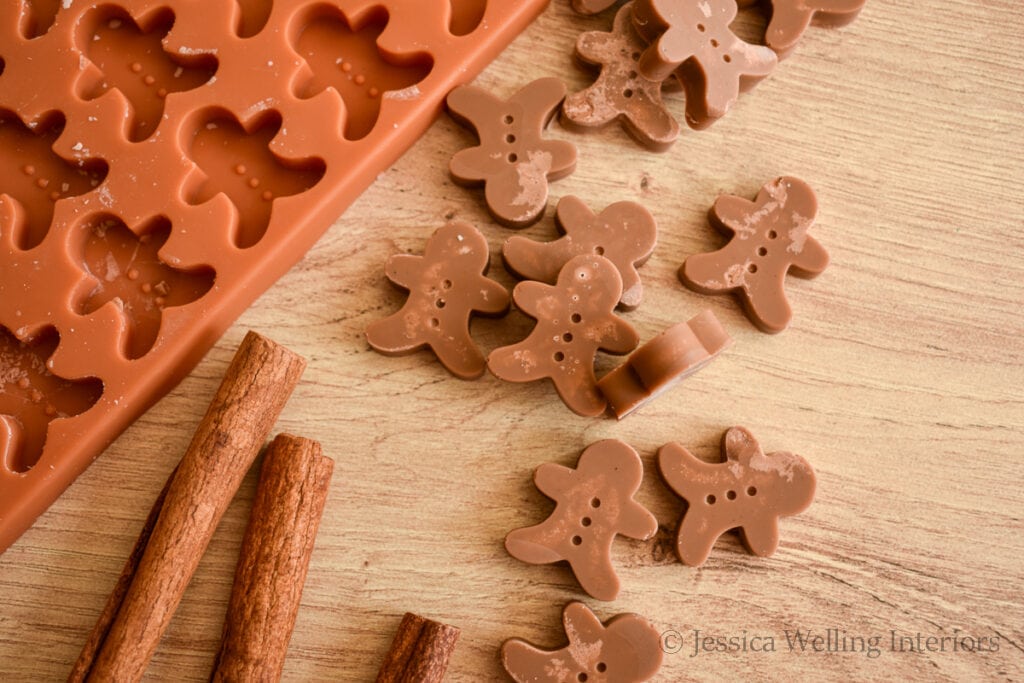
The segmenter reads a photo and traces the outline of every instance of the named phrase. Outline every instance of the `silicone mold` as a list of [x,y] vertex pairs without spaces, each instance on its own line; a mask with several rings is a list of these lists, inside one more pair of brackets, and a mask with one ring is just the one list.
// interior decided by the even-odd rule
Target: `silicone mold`
[[302,257],[345,208],[431,125],[450,89],[471,79],[547,5],[548,0],[91,0],[6,0],[0,4],[0,552],[7,548],[132,421],[184,377],[246,307]]

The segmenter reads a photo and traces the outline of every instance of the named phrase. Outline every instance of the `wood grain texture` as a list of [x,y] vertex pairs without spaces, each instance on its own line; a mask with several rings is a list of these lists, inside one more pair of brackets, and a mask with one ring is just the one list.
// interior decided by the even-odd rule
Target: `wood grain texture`
[[[1024,470],[1024,99],[1019,58],[1024,21],[1015,0],[870,1],[856,22],[840,30],[811,30],[792,56],[709,131],[684,131],[674,148],[661,156],[643,150],[618,129],[583,137],[552,127],[550,135],[579,145],[578,171],[554,184],[546,220],[520,233],[551,240],[554,201],[576,194],[596,211],[619,199],[644,203],[659,221],[660,243],[642,272],[646,300],[628,316],[644,340],[710,306],[734,338],[736,344],[702,372],[623,421],[578,418],[563,407],[549,385],[456,380],[426,353],[393,359],[371,352],[362,336],[368,324],[398,309],[404,299],[383,277],[384,261],[392,252],[420,253],[430,233],[454,216],[479,226],[491,245],[494,277],[511,286],[496,254],[511,231],[488,220],[480,192],[453,186],[446,172],[449,157],[474,139],[445,117],[347,212],[302,263],[251,308],[188,379],[139,421],[0,559],[0,679],[51,680],[65,676],[97,618],[152,502],[187,443],[246,328],[257,329],[309,359],[309,366],[277,427],[317,439],[338,461],[286,665],[284,680],[372,681],[406,610],[428,615],[463,630],[447,681],[500,680],[500,642],[514,635],[549,648],[562,645],[561,607],[582,595],[566,567],[524,565],[504,553],[504,534],[546,518],[552,506],[532,485],[532,470],[543,461],[573,464],[586,444],[619,437],[639,450],[648,472],[637,498],[655,513],[663,529],[650,543],[616,540],[612,556],[624,587],[615,603],[587,602],[601,618],[632,610],[681,635],[682,651],[667,656],[659,680],[784,679],[1024,680],[1024,520],[1020,480]],[[767,450],[792,450],[810,460],[819,475],[816,501],[804,515],[782,521],[780,549],[771,559],[750,557],[735,538],[721,539],[701,569],[684,568],[671,553],[671,537],[683,507],[653,475],[656,449],[677,440],[701,457],[714,458],[723,430],[737,423],[750,428]],[[786,173],[801,177],[817,190],[821,214],[812,232],[829,251],[833,263],[817,280],[787,282],[795,316],[790,330],[772,337],[755,330],[732,297],[705,297],[682,288],[675,272],[686,256],[722,244],[704,216],[718,193],[753,195],[766,180]],[[216,650],[256,478],[253,472],[229,509],[148,670],[148,680],[206,680]],[[476,82],[504,97],[541,75],[563,77],[573,92],[589,82],[571,56],[577,34],[606,26],[611,16],[573,16],[566,0],[558,0]],[[837,629],[851,636],[882,637],[880,655],[788,651],[784,631]],[[891,630],[910,635],[999,638],[999,652],[891,652]],[[693,629],[714,636],[774,636],[778,652],[692,653]],[[484,351],[525,338],[531,322],[517,313],[473,324]],[[669,107],[681,118],[683,101],[670,96]],[[603,356],[598,374],[616,362]]]

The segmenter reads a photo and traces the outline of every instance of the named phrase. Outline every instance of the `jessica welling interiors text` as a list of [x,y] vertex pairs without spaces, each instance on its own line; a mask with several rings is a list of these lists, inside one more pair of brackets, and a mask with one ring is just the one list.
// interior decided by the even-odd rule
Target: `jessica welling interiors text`
[[741,631],[737,634],[718,634],[696,629],[686,632],[669,629],[661,634],[662,649],[668,654],[686,653],[691,657],[703,655],[749,653],[842,654],[858,654],[874,660],[884,652],[900,654],[948,653],[952,654],[995,653],[999,651],[1001,638],[997,635],[973,635],[955,629],[948,635],[901,631],[894,629],[872,633],[852,633],[840,628],[821,629],[786,629],[777,633]]

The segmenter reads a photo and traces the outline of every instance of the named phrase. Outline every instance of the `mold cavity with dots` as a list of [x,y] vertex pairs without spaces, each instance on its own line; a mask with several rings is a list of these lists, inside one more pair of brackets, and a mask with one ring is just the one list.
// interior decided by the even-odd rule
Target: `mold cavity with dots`
[[131,360],[141,358],[152,348],[159,335],[163,311],[167,308],[189,304],[203,297],[213,286],[216,273],[210,268],[181,269],[168,266],[158,255],[171,233],[171,223],[163,217],[153,219],[142,225],[136,232],[131,230],[119,219],[111,215],[99,215],[83,224],[77,236],[83,265],[90,277],[77,299],[77,313],[87,316],[110,302],[114,302],[124,316],[125,324],[122,353]]
[[273,6],[272,0],[236,0],[239,11],[236,22],[236,34],[243,39],[257,35],[265,26],[271,13]]
[[27,39],[33,39],[45,35],[54,24],[63,0],[22,0],[22,11],[19,28],[22,35]]
[[47,360],[57,348],[59,336],[53,328],[47,328],[27,341],[20,341],[6,328],[0,325],[0,465],[15,473],[26,473],[39,461],[44,449],[50,424],[56,420],[76,416],[90,409],[99,399],[103,391],[102,382],[96,379],[68,380],[54,375],[46,365]]
[[121,7],[103,6],[88,13],[78,28],[78,45],[90,64],[79,79],[78,92],[86,101],[98,98],[113,90],[119,91],[128,101],[131,110],[127,126],[128,138],[135,142],[144,140],[153,134],[162,118],[166,98],[172,93],[188,91],[204,85],[214,76],[218,65],[216,58],[209,54],[173,54],[165,51],[162,42],[175,23],[175,15],[168,9],[153,11],[137,22]]
[[64,131],[65,119],[61,113],[52,113],[27,125],[14,113],[0,109],[0,195],[8,195],[17,203],[13,232],[17,246],[23,250],[31,249],[41,243],[49,230],[56,201],[88,193],[101,184],[108,172],[108,165],[102,160],[89,157],[87,149],[80,142],[72,147],[83,156],[74,162],[55,154],[53,144]]
[[186,180],[184,190],[186,201],[194,205],[203,204],[223,192],[238,210],[238,226],[233,236],[234,244],[240,248],[250,248],[262,239],[270,223],[274,202],[279,198],[300,194],[314,187],[326,173],[326,164],[320,158],[283,159],[270,150],[269,145],[280,129],[282,121],[279,112],[270,109],[251,121],[248,130],[230,113],[223,109],[215,108],[199,112],[187,129],[192,131],[191,140],[186,143],[189,155],[197,168]]
[[452,11],[449,30],[453,35],[460,36],[468,35],[478,27],[484,16],[487,5],[487,0],[450,0]]
[[335,91],[344,102],[347,114],[344,135],[349,140],[360,140],[371,132],[378,118],[382,99],[388,97],[398,99],[419,97],[416,86],[429,74],[433,66],[433,59],[426,53],[413,53],[406,55],[383,54],[377,45],[377,39],[386,27],[389,17],[383,7],[367,12],[351,25],[337,8],[317,4],[305,12],[294,25],[299,28],[292,38],[294,49],[305,60],[307,68],[305,75],[297,79],[294,90],[297,98],[310,99],[329,89]]

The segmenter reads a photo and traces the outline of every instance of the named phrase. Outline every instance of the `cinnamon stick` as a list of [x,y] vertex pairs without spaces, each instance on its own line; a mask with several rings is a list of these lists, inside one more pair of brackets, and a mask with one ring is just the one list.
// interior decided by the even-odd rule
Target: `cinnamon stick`
[[378,674],[376,683],[441,683],[443,679],[460,633],[459,629],[406,612],[401,622],[390,649]]
[[280,679],[288,646],[299,608],[302,592],[334,465],[332,460],[322,455],[320,443],[281,433],[266,451],[251,515],[241,550],[223,633],[222,644],[212,675],[212,681],[275,681]]
[[85,647],[68,680],[137,681],[141,678],[219,522],[306,366],[303,358],[251,331],[241,343],[222,383],[169,484],[165,498],[133,576],[108,629],[100,622],[89,644],[95,637],[99,645]]

